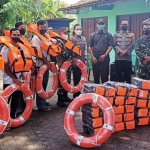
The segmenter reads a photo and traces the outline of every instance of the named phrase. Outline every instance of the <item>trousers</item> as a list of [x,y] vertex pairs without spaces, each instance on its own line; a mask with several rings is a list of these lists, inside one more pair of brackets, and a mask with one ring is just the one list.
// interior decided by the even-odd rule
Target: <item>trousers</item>
[[104,62],[97,61],[97,63],[93,63],[93,69],[94,83],[99,84],[100,84],[100,77],[101,79],[102,84],[103,83],[108,81],[109,71],[109,61],[102,61]]
[[[37,108],[42,109],[45,105],[46,107],[46,100],[38,96],[38,94],[36,94],[36,102]],[[47,84],[48,86],[49,74],[49,70],[47,70],[44,75],[43,78],[43,83],[42,81],[43,88],[46,92]]]
[[[21,91],[16,91],[13,93],[12,94],[9,98],[8,100],[9,104],[11,100],[10,111],[11,109],[10,114],[11,118],[14,118],[12,119],[16,118],[16,114],[19,113],[23,113],[25,109],[25,105],[26,105],[24,101],[23,94]],[[7,88],[10,84],[3,84],[3,90]]]
[[[74,86],[78,85],[79,81],[80,83],[81,75],[81,71],[79,67],[72,67],[73,73],[73,78]],[[76,93],[74,93],[73,96],[74,98],[80,95],[82,93],[80,92]]]
[[138,73],[138,77],[146,80],[150,80],[150,65],[146,66],[139,66]]
[[[131,80],[132,66],[132,62],[131,61],[121,60],[116,60],[115,62],[116,76],[116,81],[121,82],[125,82],[125,81],[130,84],[131,84]],[[124,74],[124,81],[121,79],[123,79],[122,76],[122,71]]]

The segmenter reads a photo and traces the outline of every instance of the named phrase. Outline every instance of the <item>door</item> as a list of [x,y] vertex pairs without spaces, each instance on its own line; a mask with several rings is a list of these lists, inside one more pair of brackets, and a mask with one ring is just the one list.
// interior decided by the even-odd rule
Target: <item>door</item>
[[128,20],[129,22],[129,31],[133,32],[135,35],[136,39],[141,36],[142,36],[142,22],[147,19],[150,18],[150,13],[143,13],[141,14],[133,14],[129,15],[117,16],[117,31],[121,30],[120,29],[120,25],[122,20]]
[[[82,25],[81,23],[82,26],[83,36],[86,37],[87,43],[89,44],[90,35],[97,30],[96,26],[97,20],[101,17],[97,18],[86,18],[81,20]],[[107,32],[108,28],[108,17],[103,17],[103,18],[105,22],[105,27],[106,25],[105,29]]]

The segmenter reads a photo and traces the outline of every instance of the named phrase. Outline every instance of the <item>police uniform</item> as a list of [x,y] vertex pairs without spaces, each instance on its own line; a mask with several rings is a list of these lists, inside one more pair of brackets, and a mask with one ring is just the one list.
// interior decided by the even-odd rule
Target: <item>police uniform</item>
[[[116,76],[116,81],[123,82],[125,81],[128,83],[131,83],[132,64],[132,52],[134,48],[135,41],[135,37],[134,33],[133,33],[129,31],[124,31],[126,32],[120,31],[118,31],[114,36],[115,48],[114,46],[115,54],[115,60]],[[124,56],[120,56],[121,49],[123,51],[125,51],[126,49],[126,54]],[[124,81],[123,81],[122,76],[122,71],[124,74]]]
[[[65,106],[64,102],[71,102],[71,100],[68,96],[67,94],[69,93],[62,87],[62,86],[60,82],[59,81],[57,94],[58,96],[58,100],[57,105],[64,107]],[[60,69],[63,63],[67,60],[68,60],[70,55],[69,55],[68,51],[64,46],[64,42],[61,40],[57,40],[57,44],[61,47],[63,48],[63,53],[58,55],[56,58],[57,63],[59,68]],[[67,81],[70,85],[71,81],[71,67],[69,67],[66,74]],[[62,27],[60,30],[60,32],[70,32],[68,28],[66,27]]]
[[[148,79],[149,81],[150,77],[150,62],[146,65],[143,64],[143,62],[145,59],[145,57],[149,56],[150,58],[150,36],[148,37],[147,38],[144,34],[143,36],[137,39],[135,46],[135,51],[138,57],[139,61],[139,63],[138,76],[143,79]],[[143,25],[149,25],[150,27],[150,19],[146,19],[148,20],[143,21]]]
[[[70,39],[75,46],[79,46],[82,52],[82,55],[81,56],[77,55],[75,57],[79,59],[85,63],[85,62],[87,58],[87,47],[86,38],[82,36],[79,36],[75,35]],[[72,68],[73,72],[73,76],[74,86],[78,85],[79,81],[80,83],[81,75],[81,71],[77,66],[73,66]],[[81,94],[79,91],[78,93],[74,93],[73,96],[74,98],[80,95]]]

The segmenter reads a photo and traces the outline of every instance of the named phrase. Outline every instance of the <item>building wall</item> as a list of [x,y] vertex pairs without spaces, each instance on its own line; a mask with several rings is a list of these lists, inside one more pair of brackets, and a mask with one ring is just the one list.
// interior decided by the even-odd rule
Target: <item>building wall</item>
[[[79,11],[78,18],[78,22],[81,23],[81,19],[85,18],[89,18],[100,17],[108,16],[108,31],[112,34],[114,34],[116,31],[116,16],[119,15],[134,14],[150,12],[150,5],[145,3],[144,0],[132,0],[132,1],[120,3],[115,5],[113,9],[114,10],[90,10],[89,8],[84,10]],[[113,50],[110,55],[111,58],[111,62],[115,61],[114,60],[114,56],[115,54]],[[133,52],[133,55],[135,55],[135,52]]]

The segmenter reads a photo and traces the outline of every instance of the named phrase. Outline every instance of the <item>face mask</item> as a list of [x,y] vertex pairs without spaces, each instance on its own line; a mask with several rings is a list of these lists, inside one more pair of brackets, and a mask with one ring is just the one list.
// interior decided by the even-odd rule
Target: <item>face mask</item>
[[21,35],[25,35],[26,30],[24,29],[20,29],[22,30],[19,30]]
[[61,36],[67,40],[68,39],[68,35],[66,34],[67,35],[64,34]]
[[41,35],[44,35],[46,33],[46,29],[43,29],[39,30]]
[[82,34],[82,30],[78,30],[74,32],[76,33],[75,34],[79,36]]
[[12,41],[16,43],[20,41],[20,38],[18,37],[12,37]]
[[145,34],[146,35],[150,35],[150,30],[146,30],[142,32]]
[[126,31],[128,27],[125,25],[124,25],[120,28],[124,31]]
[[105,27],[105,25],[99,25],[98,28],[100,31],[103,31]]

